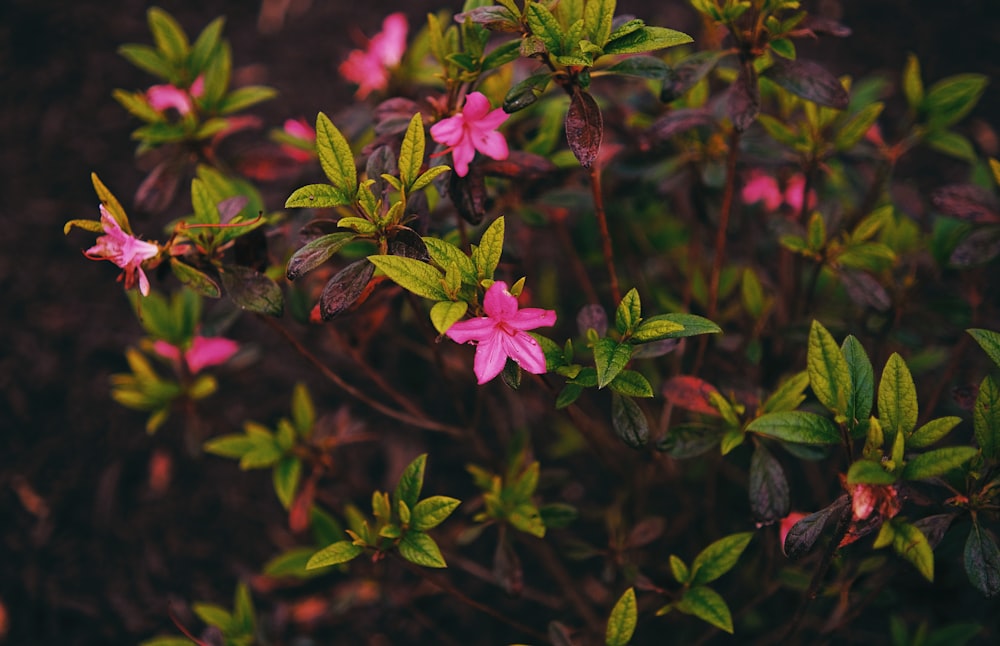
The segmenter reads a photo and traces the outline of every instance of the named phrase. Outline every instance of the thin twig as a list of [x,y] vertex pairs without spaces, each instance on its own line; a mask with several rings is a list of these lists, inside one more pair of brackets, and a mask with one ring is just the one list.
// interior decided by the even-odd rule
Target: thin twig
[[462,437],[466,434],[461,428],[439,423],[425,417],[417,417],[397,410],[369,396],[345,381],[328,367],[282,326],[268,316],[260,315],[261,319],[282,336],[295,348],[297,352],[311,363],[330,381],[355,398],[384,415],[422,429],[447,433],[455,437]]
[[615,306],[621,301],[621,296],[618,279],[614,263],[613,249],[604,206],[599,166],[595,164],[591,167],[589,175],[596,215],[602,240],[602,250],[609,277],[612,296]]

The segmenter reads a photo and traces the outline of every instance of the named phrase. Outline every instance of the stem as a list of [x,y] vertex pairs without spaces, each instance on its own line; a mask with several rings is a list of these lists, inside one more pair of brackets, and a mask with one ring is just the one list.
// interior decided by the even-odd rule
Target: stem
[[610,286],[615,306],[621,301],[621,296],[618,279],[614,264],[613,248],[604,207],[600,175],[600,169],[595,165],[590,170],[589,175],[596,215],[602,240],[602,250],[610,281]]
[[258,317],[287,340],[295,350],[317,368],[326,378],[353,397],[385,415],[392,418],[422,429],[447,433],[455,437],[464,437],[465,433],[461,428],[439,423],[423,416],[415,416],[401,412],[374,399],[345,381],[328,367],[282,326],[269,317],[262,315]]
[[421,568],[400,557],[393,551],[391,555],[395,557],[408,569],[429,583],[450,595],[460,602],[484,613],[496,619],[537,640],[548,642],[548,636],[542,633],[502,614],[492,608],[469,597],[455,587],[448,581]]
[[[730,134],[726,168],[726,182],[723,194],[719,220],[716,233],[714,258],[710,277],[708,298],[707,317],[712,320],[718,313],[718,298],[721,273],[725,259],[727,232],[735,194],[736,172],[741,132],[734,127]],[[709,335],[702,335],[699,339],[697,352],[693,367],[692,374],[696,374],[701,366],[707,346]]]
[[567,228],[562,218],[553,218],[553,227],[559,240],[568,256],[577,281],[584,291],[589,303],[596,304],[600,302],[599,298],[585,266],[575,251],[574,245]]

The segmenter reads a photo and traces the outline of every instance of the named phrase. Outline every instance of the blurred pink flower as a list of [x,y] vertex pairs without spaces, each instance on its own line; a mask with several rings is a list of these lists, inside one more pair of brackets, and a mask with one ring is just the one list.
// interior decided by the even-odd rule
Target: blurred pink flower
[[806,514],[801,512],[791,512],[785,517],[781,519],[779,531],[780,545],[783,551],[785,551],[784,547],[787,536],[794,525],[800,520],[806,516]]
[[175,361],[180,361],[182,357],[191,375],[197,374],[205,368],[223,364],[227,361],[238,351],[239,347],[235,341],[220,337],[212,337],[194,336],[190,348],[184,351],[164,340],[155,341],[153,348],[156,353],[165,358]]
[[140,293],[144,296],[148,295],[150,287],[148,279],[141,266],[144,261],[153,258],[159,254],[160,248],[155,244],[143,241],[125,232],[116,220],[108,212],[102,203],[100,207],[101,217],[101,224],[105,234],[97,238],[95,245],[84,252],[87,257],[93,260],[108,260],[123,269],[124,283],[126,289],[130,289],[138,283]]
[[[787,183],[784,198],[785,203],[792,209],[793,213],[798,214],[801,212],[803,204],[803,197],[805,186],[805,177],[801,174],[796,174],[789,179]],[[810,189],[808,209],[812,209],[816,203],[816,193]]]
[[467,176],[469,164],[478,151],[491,158],[498,160],[505,160],[509,154],[507,143],[502,134],[496,130],[509,116],[500,108],[492,110],[488,99],[482,93],[474,92],[467,95],[464,106],[461,112],[451,117],[443,119],[430,128],[430,134],[436,142],[449,146],[447,151],[452,153],[455,172],[461,177]]
[[186,115],[194,109],[193,97],[200,97],[204,91],[204,81],[203,76],[199,76],[187,91],[170,84],[155,85],[150,87],[146,93],[147,100],[152,108],[160,112],[172,107],[177,110],[180,115]]
[[[305,119],[289,119],[285,121],[283,129],[286,134],[311,144],[315,144],[316,134],[314,129]],[[295,146],[287,144],[283,144],[282,149],[287,155],[297,161],[302,162],[308,161],[313,157],[311,152]]]
[[752,171],[749,180],[744,184],[741,194],[744,204],[751,204],[763,201],[765,208],[769,211],[776,211],[782,203],[782,194],[775,178],[757,171]]
[[405,51],[408,26],[405,14],[398,12],[386,17],[382,24],[382,31],[370,40],[366,49],[356,49],[350,52],[349,56],[339,67],[339,72],[345,79],[358,85],[356,95],[358,99],[363,99],[374,90],[384,90],[388,86],[389,76],[389,69],[396,67],[400,62]]
[[498,375],[503,369],[509,356],[525,370],[535,374],[543,374],[546,370],[545,357],[541,347],[536,340],[526,333],[526,330],[555,325],[556,311],[534,308],[518,309],[517,299],[508,291],[506,283],[497,280],[488,289],[484,298],[484,309],[487,315],[454,323],[446,332],[447,336],[458,343],[477,342],[473,368],[479,384],[484,384]]

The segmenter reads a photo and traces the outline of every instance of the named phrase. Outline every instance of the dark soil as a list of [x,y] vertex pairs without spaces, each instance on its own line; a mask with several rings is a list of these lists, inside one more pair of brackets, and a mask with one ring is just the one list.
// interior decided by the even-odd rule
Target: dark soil
[[[186,604],[199,599],[228,605],[237,580],[251,576],[282,545],[282,514],[263,474],[242,474],[230,462],[189,457],[174,423],[152,438],[143,433],[144,416],[113,403],[108,396],[108,375],[126,369],[122,352],[141,332],[114,279],[116,268],[87,261],[81,253],[93,239],[79,230],[65,237],[61,226],[69,218],[97,218],[97,204],[88,177],[95,170],[127,206],[144,174],[135,166],[129,133],[137,124],[109,95],[113,88],[143,89],[152,81],[114,53],[122,42],[149,42],[143,1],[92,2],[8,0],[0,5],[0,181],[3,187],[0,214],[0,474],[0,644],[132,644],[162,631],[173,632],[167,609],[189,619]],[[351,30],[373,34],[385,13],[402,7],[415,25],[436,3],[425,0],[386,3],[296,2],[303,10],[266,34],[258,28],[259,3],[244,0],[162,1],[191,34],[217,15],[224,15],[239,75],[277,87],[281,97],[256,111],[273,127],[285,118],[335,110],[351,100],[351,90],[334,71],[352,45]],[[824,0],[810,4],[838,14],[855,30],[853,38],[815,48],[837,72],[884,71],[897,78],[907,51],[919,53],[926,80],[971,70],[1000,79],[1000,17],[992,1]],[[285,361],[285,347],[272,356],[262,343],[262,359],[248,372],[227,377],[228,399],[245,402],[223,415],[231,426],[253,411],[283,410],[293,380],[311,376],[307,364]],[[636,13],[651,22],[697,32],[685,2],[623,2],[619,10]],[[361,612],[331,642],[400,643],[409,628],[375,625]],[[149,485],[149,463],[156,450],[170,457],[174,472],[168,489],[156,493]],[[247,341],[269,336],[256,320],[246,319],[233,328],[233,337]],[[993,118],[1000,94],[993,85],[970,123]],[[407,625],[419,625],[436,606],[416,604]],[[477,619],[455,609],[446,612],[474,632]],[[335,410],[338,395],[328,393],[322,407]],[[272,209],[280,205],[284,194],[267,195]],[[370,465],[380,460],[363,453]]]

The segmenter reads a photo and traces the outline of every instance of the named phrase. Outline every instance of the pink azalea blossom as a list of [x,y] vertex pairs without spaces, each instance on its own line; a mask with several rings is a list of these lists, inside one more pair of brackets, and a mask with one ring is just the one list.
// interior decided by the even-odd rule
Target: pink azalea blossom
[[239,347],[235,341],[220,337],[211,337],[195,336],[189,348],[183,351],[179,348],[163,340],[155,341],[153,348],[156,353],[165,358],[175,361],[183,360],[192,375],[197,374],[205,368],[223,364],[227,361],[238,351]]
[[347,59],[339,67],[339,72],[345,79],[358,85],[357,98],[363,99],[373,91],[386,89],[389,81],[389,70],[399,64],[405,51],[408,26],[405,14],[398,12],[386,17],[382,24],[382,31],[370,40],[366,49],[358,49],[351,51]]
[[[283,129],[286,134],[309,143],[315,143],[316,135],[314,128],[308,122],[303,119],[287,119],[284,124]],[[312,157],[312,153],[292,145],[285,144],[281,147],[287,155],[297,161],[302,162],[309,161]]]
[[[802,210],[805,185],[805,177],[800,174],[796,174],[788,180],[784,196],[785,203],[797,214]],[[809,203],[808,207],[811,209],[816,205],[816,193],[810,189],[809,194]]]
[[200,97],[204,91],[204,78],[200,75],[191,86],[189,90],[184,90],[169,84],[155,85],[150,87],[146,93],[147,100],[152,108],[160,112],[172,107],[183,116],[194,110],[193,97]]
[[464,106],[461,112],[451,117],[443,119],[431,127],[430,134],[436,142],[449,146],[447,151],[452,153],[455,172],[461,177],[467,176],[469,164],[475,156],[476,151],[496,160],[505,160],[509,154],[508,145],[502,134],[496,130],[509,116],[500,108],[492,110],[488,99],[482,93],[474,92],[467,95]]
[[769,175],[754,171],[749,181],[744,184],[741,194],[743,202],[747,204],[762,202],[768,211],[775,211],[781,206],[783,199],[781,191],[775,178]]
[[509,292],[506,283],[497,280],[488,289],[484,298],[484,309],[487,315],[455,323],[446,331],[446,335],[457,343],[477,342],[473,369],[480,385],[494,379],[503,369],[509,356],[525,370],[535,374],[544,374],[547,368],[541,345],[525,331],[540,327],[553,326],[556,320],[555,311],[536,308],[518,309],[517,299]]
[[123,275],[126,289],[130,289],[138,283],[140,293],[144,296],[148,295],[150,287],[148,279],[141,266],[144,261],[153,258],[159,254],[160,248],[155,244],[143,241],[125,232],[115,218],[111,216],[102,203],[100,207],[101,217],[101,224],[105,234],[97,238],[95,245],[84,252],[87,257],[94,260],[109,260],[124,270]]

